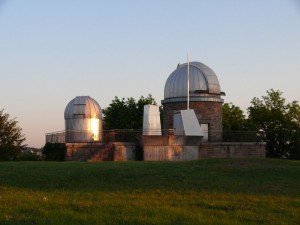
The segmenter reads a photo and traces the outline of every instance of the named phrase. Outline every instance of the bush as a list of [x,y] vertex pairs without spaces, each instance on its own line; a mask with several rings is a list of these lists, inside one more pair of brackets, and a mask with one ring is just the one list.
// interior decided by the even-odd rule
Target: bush
[[29,152],[22,152],[18,158],[19,161],[38,161],[42,160],[42,157],[36,154],[37,153]]
[[66,149],[66,145],[63,143],[46,143],[46,144],[43,149],[43,154],[45,158],[46,161],[64,161],[65,157]]

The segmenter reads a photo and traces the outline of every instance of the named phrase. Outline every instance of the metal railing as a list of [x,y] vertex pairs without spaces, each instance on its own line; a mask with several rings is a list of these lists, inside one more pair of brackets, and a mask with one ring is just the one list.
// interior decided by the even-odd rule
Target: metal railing
[[[125,129],[116,129],[114,130],[105,130],[100,133],[96,135],[96,139],[94,133],[87,131],[62,131],[50,133],[46,133],[46,143],[85,143],[102,142],[106,143],[111,142],[138,142],[143,134],[143,130]],[[208,138],[208,141],[212,141],[214,136],[221,137],[219,141],[228,142],[256,142],[258,143],[263,141],[263,137],[260,136],[257,132],[253,131],[226,131],[222,132],[213,132],[205,133],[204,136]],[[162,131],[162,135],[166,136],[170,135],[174,135],[174,129],[167,129]]]
[[48,133],[46,135],[46,143],[89,143],[102,142],[106,143],[111,142],[137,142],[142,134],[142,130],[107,130],[103,131],[100,133],[95,135],[95,134],[89,131],[71,131],[67,130],[69,131],[63,131]]
[[264,141],[260,134],[258,132],[254,131],[223,131],[222,136],[222,141],[225,142],[258,142],[256,143],[262,142]]
[[142,134],[142,130],[126,129],[117,129],[115,130],[104,130],[103,133],[103,142],[137,142],[139,141]]
[[65,143],[65,131],[57,131],[59,132],[46,133],[46,143]]

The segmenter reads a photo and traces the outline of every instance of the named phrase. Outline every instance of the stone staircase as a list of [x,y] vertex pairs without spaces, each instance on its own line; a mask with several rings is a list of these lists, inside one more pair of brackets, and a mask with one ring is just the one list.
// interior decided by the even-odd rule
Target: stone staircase
[[88,161],[91,162],[108,161],[114,161],[114,147],[112,143],[108,143],[108,144],[103,145],[97,152],[91,155]]

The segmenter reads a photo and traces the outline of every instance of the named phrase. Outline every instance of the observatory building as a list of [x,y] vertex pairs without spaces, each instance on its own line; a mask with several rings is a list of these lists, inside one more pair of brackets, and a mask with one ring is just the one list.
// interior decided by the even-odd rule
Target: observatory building
[[102,112],[100,107],[98,103],[92,98],[88,96],[77,96],[68,103],[66,107],[64,112],[65,126],[65,143],[78,143],[99,142],[102,140]]
[[[189,108],[194,110],[197,118],[204,134],[204,141],[222,141],[222,108],[223,100],[221,97],[223,93],[221,91],[218,79],[215,73],[212,69],[200,62],[190,62],[189,65],[190,76],[189,83]],[[187,89],[188,80],[187,76],[188,64],[177,65],[177,69],[173,71],[168,78],[165,84],[164,91],[164,99],[162,100],[163,110],[163,130],[174,129],[173,119],[174,113],[179,110],[187,109]]]
[[88,96],[77,96],[68,103],[64,112],[65,130],[46,134],[46,143],[62,143],[66,147],[65,160],[70,161],[122,161],[142,159],[146,161],[176,160],[196,160],[206,158],[228,158],[265,157],[265,143],[259,140],[256,134],[247,136],[236,134],[223,135],[222,128],[222,105],[224,101],[221,96],[225,95],[221,90],[218,78],[214,71],[202,63],[196,61],[179,65],[167,78],[164,89],[164,98],[161,102],[163,106],[162,119],[162,130],[161,128],[159,106],[149,105],[144,105],[143,130],[116,129],[103,131],[102,126],[102,112],[99,104],[92,98]]

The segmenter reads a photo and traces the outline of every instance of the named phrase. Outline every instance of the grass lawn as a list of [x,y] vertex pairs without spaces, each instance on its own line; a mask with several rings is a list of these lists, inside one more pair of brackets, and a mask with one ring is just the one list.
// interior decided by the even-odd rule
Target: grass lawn
[[93,163],[61,162],[0,162],[0,224],[45,224],[49,225],[70,224],[113,224],[117,225],[126,224],[164,224],[168,225],[181,224],[300,224],[300,161],[265,159],[211,159],[206,160],[183,162],[115,162]]

